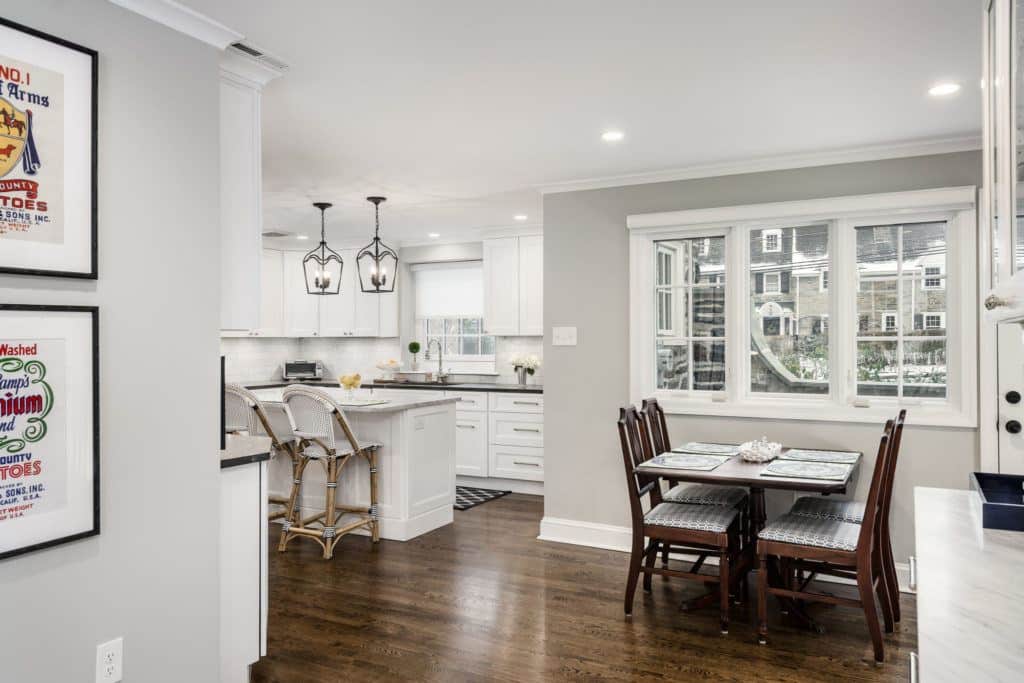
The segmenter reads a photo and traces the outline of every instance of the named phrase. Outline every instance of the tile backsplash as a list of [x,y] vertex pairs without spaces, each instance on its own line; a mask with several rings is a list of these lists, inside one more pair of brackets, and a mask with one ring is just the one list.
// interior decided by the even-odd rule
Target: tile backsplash
[[[225,373],[227,381],[241,383],[280,380],[283,364],[286,360],[301,359],[321,360],[325,366],[325,377],[333,378],[342,373],[358,372],[368,381],[380,374],[375,366],[378,362],[394,358],[401,360],[404,346],[397,338],[378,339],[374,338],[242,338],[221,338],[221,353],[226,356]],[[515,383],[516,376],[510,362],[513,355],[532,354],[542,358],[542,337],[498,337],[496,341],[496,369],[498,376],[481,377],[481,381],[496,381],[500,383]],[[530,379],[530,384],[543,384],[543,366]]]

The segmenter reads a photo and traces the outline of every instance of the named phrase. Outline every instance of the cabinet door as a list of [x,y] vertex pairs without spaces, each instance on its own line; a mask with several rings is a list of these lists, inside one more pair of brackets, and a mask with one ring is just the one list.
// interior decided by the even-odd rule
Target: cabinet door
[[301,252],[283,252],[283,267],[284,335],[290,337],[303,337],[318,336],[319,328],[319,300],[326,297],[308,294],[306,290],[302,261],[305,254]]
[[359,285],[358,274],[355,269],[355,256],[357,252],[352,252],[354,307],[354,317],[352,335],[362,337],[374,337],[378,336],[380,324],[381,297],[390,295],[362,292]]
[[542,448],[515,446],[489,445],[489,477],[517,479],[535,481],[544,481],[544,461]]
[[387,337],[399,337],[399,297],[397,290],[395,293],[377,295],[379,300],[379,326],[377,336],[382,338]]
[[483,241],[484,315],[484,332],[490,335],[503,336],[516,336],[519,331],[519,277],[518,238],[510,237]]
[[282,252],[273,250],[264,250],[262,254],[260,286],[260,325],[256,332],[257,336],[283,336],[284,324],[284,303],[283,256]]
[[525,336],[542,336],[544,328],[543,315],[543,236],[538,236],[519,237],[519,334]]
[[488,472],[488,457],[487,414],[482,412],[466,412],[456,411],[456,465],[455,470],[457,475],[486,477]]
[[516,446],[543,448],[543,415],[528,413],[505,413],[491,411],[489,415],[489,437],[491,445]]
[[355,251],[342,251],[343,267],[339,294],[322,296],[320,304],[319,333],[321,337],[332,337],[353,336],[355,324],[355,307],[357,283],[355,259]]

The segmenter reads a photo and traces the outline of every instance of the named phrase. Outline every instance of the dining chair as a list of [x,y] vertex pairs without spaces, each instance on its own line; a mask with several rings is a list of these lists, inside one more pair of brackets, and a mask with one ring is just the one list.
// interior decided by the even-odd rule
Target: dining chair
[[[758,590],[759,642],[767,643],[767,595],[775,595],[786,600],[803,600],[860,608],[864,611],[876,661],[884,661],[884,648],[875,601],[876,595],[886,610],[887,590],[878,557],[876,536],[881,533],[879,519],[882,512],[883,492],[895,424],[893,420],[888,420],[881,438],[866,502],[863,522],[859,524],[830,518],[785,514],[761,530],[757,544],[759,563]],[[849,598],[806,591],[806,584],[794,585],[790,569],[784,570],[780,586],[769,585],[769,557],[778,559],[789,567],[798,566],[811,572],[826,573],[855,579],[860,599]]]
[[238,384],[229,383],[224,386],[225,396],[225,421],[228,431],[245,433],[255,436],[268,436],[271,440],[271,448],[272,458],[282,454],[289,458],[292,470],[292,482],[289,495],[285,497],[273,495],[269,496],[269,503],[280,508],[269,512],[267,517],[272,520],[283,517],[294,522],[296,506],[301,486],[301,473],[298,468],[301,460],[299,442],[293,431],[291,421],[283,405],[263,403],[255,394]]
[[[886,621],[886,631],[892,632],[892,623],[901,621],[900,594],[894,560],[890,530],[891,505],[896,467],[901,443],[903,428],[906,416],[906,410],[902,409],[896,418],[889,458],[883,480],[883,493],[881,513],[879,517],[880,531],[876,539],[879,561],[883,563],[882,567],[890,609]],[[826,497],[806,496],[798,499],[789,511],[793,514],[811,517],[833,519],[860,524],[864,520],[865,502],[834,500]],[[807,580],[814,579],[812,574]]]
[[[739,512],[735,507],[720,505],[702,505],[665,502],[662,498],[658,479],[637,474],[635,468],[651,457],[649,437],[644,420],[634,405],[620,409],[618,428],[626,475],[632,521],[632,548],[625,596],[624,609],[627,618],[631,617],[635,592],[640,575],[644,574],[643,589],[650,593],[652,574],[682,578],[707,584],[717,584],[719,593],[721,633],[728,633],[730,590],[743,568],[739,558],[742,551],[740,541]],[[687,571],[670,569],[666,566],[653,567],[661,545],[672,545],[699,556]],[[717,575],[699,573],[704,561],[704,554],[716,554],[719,562]],[[649,510],[644,513],[643,496],[649,496]]]
[[[323,548],[323,559],[331,559],[334,548],[342,536],[361,528],[369,529],[373,544],[379,540],[378,476],[375,452],[382,446],[378,443],[358,441],[340,405],[328,394],[320,389],[299,385],[290,385],[283,390],[283,400],[293,420],[294,430],[302,445],[299,479],[310,462],[317,462],[323,467],[326,477],[326,487],[324,511],[305,518],[299,516],[294,524],[285,522],[280,550],[284,550],[289,541],[297,537],[312,538]],[[337,490],[340,476],[353,457],[364,459],[368,465],[370,505],[341,504],[337,502]],[[339,513],[355,516],[355,520],[338,526]]]
[[[736,486],[725,486],[697,483],[681,483],[662,493],[662,499],[666,502],[706,505],[719,505],[737,508],[740,512],[741,539],[746,543],[754,541],[748,537],[749,522],[747,489]],[[655,398],[642,400],[642,413],[649,434],[654,455],[671,452],[671,444],[664,410]],[[671,547],[666,543],[662,550],[662,564],[667,564]],[[740,593],[746,595],[745,577]]]

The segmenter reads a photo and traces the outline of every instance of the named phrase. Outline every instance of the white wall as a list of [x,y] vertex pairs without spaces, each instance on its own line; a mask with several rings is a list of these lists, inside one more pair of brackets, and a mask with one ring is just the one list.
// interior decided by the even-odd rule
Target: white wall
[[[981,185],[981,159],[978,151],[953,154],[739,175],[547,195],[544,201],[545,233],[545,327],[571,325],[579,327],[578,347],[554,347],[545,340],[545,451],[555,455],[545,461],[545,516],[551,518],[624,527],[630,525],[625,474],[615,424],[619,407],[629,402],[629,291],[626,216],[631,214],[953,186]],[[978,465],[977,430],[909,427],[905,431],[894,496],[893,529],[896,561],[903,562],[913,548],[912,489],[914,485],[966,488],[968,473]],[[672,416],[668,424],[674,441],[693,439],[740,441],[765,434],[776,440],[801,446],[856,448],[870,454],[865,463],[870,468],[882,426],[746,419]],[[776,514],[786,506],[785,493],[769,496],[769,514]],[[864,498],[868,477],[861,476],[857,496]]]
[[50,278],[0,277],[0,302],[95,305],[100,306],[101,536],[0,562],[0,680],[12,683],[90,683],[94,677],[96,644],[118,636],[125,637],[125,680],[152,683],[216,680],[219,654],[218,517],[219,508],[218,409],[219,246],[218,57],[213,49],[101,0],[34,0],[26,2],[1,1],[0,16],[99,50],[99,282],[77,282]]

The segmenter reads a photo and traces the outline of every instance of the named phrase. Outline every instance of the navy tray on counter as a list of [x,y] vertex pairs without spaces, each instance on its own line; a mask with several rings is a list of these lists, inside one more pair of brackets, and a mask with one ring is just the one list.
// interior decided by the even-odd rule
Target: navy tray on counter
[[1024,531],[1024,476],[992,473],[974,472],[970,478],[971,489],[976,493],[981,507],[982,524],[983,528],[1018,531]]

